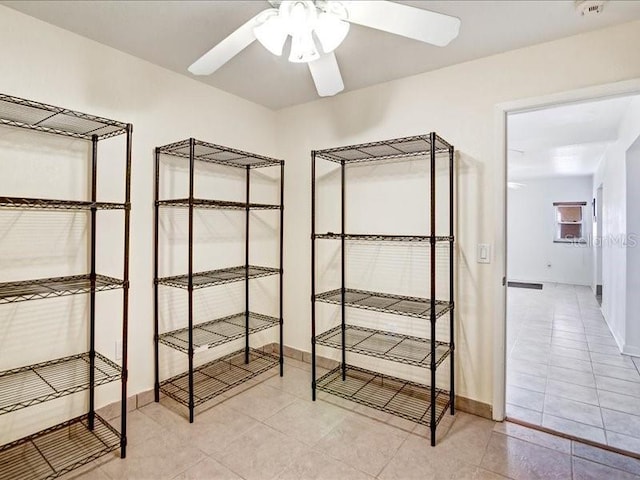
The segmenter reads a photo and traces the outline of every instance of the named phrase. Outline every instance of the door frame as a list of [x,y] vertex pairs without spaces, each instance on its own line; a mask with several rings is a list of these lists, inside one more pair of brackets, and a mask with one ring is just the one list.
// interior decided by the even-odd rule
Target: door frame
[[495,257],[496,266],[494,270],[495,302],[493,354],[493,388],[492,415],[494,420],[501,421],[505,419],[506,397],[506,339],[507,287],[504,281],[507,277],[507,118],[508,114],[538,110],[555,106],[630,95],[640,94],[640,78],[567,91],[538,97],[528,98],[494,105],[494,154],[498,164],[497,175],[501,182],[496,190],[495,204],[498,217],[494,234],[495,242]]

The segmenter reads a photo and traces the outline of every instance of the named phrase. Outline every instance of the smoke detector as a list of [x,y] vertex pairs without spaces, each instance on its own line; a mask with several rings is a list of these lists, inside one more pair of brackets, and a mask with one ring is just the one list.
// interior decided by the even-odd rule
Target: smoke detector
[[583,16],[587,16],[594,15],[601,13],[607,0],[576,0],[575,6],[577,11]]

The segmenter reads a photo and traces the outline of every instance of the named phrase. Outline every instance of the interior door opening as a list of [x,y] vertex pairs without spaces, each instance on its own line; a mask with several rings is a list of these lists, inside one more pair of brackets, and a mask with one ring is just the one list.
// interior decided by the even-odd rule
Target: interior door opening
[[624,269],[630,244],[628,199],[621,192],[633,192],[628,175],[640,175],[640,169],[629,168],[631,137],[640,135],[640,96],[635,95],[559,105],[542,109],[507,114],[507,244],[506,415],[508,419],[629,452],[640,453],[640,430],[631,427],[640,423],[640,358],[630,356],[629,329],[620,325],[630,297],[621,293],[632,279]]

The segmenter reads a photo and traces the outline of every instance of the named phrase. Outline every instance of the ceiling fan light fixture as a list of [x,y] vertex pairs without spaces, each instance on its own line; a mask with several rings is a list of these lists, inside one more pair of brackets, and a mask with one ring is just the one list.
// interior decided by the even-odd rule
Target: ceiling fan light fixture
[[314,31],[325,53],[329,53],[335,50],[345,39],[349,31],[350,24],[332,13],[322,12],[318,16]]
[[291,48],[289,58],[288,60],[293,63],[307,63],[318,59],[320,55],[314,41],[310,31],[292,36]]
[[288,34],[286,29],[285,22],[278,14],[278,10],[272,9],[267,11],[264,19],[252,30],[257,40],[269,51],[274,55],[281,56]]

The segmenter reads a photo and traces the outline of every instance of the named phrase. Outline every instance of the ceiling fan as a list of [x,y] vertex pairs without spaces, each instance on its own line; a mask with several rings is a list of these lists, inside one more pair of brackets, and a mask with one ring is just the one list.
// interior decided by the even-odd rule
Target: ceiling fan
[[282,55],[286,41],[291,35],[291,45],[288,60],[295,63],[307,63],[319,96],[332,96],[343,90],[344,85],[336,58],[333,52],[342,42],[348,34],[350,23],[357,24],[439,46],[445,46],[459,34],[460,22],[458,18],[389,1],[379,0],[334,1],[330,0],[268,0],[272,7],[257,14],[202,56],[187,69],[194,75],[210,75],[257,39],[267,50],[276,55]]

